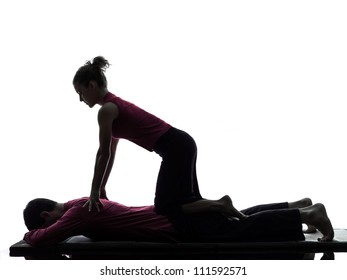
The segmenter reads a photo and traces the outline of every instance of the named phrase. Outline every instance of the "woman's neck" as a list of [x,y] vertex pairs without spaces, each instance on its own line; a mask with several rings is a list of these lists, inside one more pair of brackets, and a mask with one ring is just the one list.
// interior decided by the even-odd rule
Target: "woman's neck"
[[107,93],[109,93],[108,89],[106,88],[100,90],[100,96],[99,94],[100,98],[99,101],[97,103],[102,106],[105,102],[104,103],[104,99]]

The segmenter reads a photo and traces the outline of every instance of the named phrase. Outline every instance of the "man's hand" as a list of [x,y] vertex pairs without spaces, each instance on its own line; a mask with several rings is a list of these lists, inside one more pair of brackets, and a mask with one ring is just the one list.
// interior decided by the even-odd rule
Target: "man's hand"
[[103,206],[99,199],[99,194],[91,194],[89,200],[82,206],[84,207],[88,207],[89,212],[91,212],[94,206],[96,208],[99,213],[102,206]]

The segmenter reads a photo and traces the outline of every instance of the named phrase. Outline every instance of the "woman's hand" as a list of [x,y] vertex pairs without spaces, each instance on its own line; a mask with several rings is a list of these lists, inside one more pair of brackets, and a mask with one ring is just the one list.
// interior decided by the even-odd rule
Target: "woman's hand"
[[100,192],[100,198],[103,199],[109,200],[106,194],[106,191],[104,187]]
[[91,212],[93,208],[94,206],[99,213],[103,205],[102,204],[100,201],[99,194],[97,193],[91,193],[91,194],[88,200],[83,206],[84,207],[88,207],[88,211]]

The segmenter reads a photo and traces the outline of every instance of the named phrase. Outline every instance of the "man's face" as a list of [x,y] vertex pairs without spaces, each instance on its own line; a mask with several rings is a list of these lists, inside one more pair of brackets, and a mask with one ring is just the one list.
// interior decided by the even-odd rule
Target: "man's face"
[[55,209],[51,211],[45,211],[41,213],[41,218],[42,216],[45,221],[45,223],[43,225],[44,228],[46,228],[55,223],[62,215],[62,214],[59,210]]

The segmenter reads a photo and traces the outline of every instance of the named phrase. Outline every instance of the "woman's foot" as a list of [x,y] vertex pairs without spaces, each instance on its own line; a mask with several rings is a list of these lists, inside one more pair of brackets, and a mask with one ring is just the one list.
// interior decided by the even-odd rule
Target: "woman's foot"
[[182,210],[184,213],[188,213],[211,212],[215,212],[220,213],[231,219],[236,219],[234,218],[241,219],[246,218],[247,216],[239,211],[233,206],[232,201],[228,195],[224,195],[221,199],[217,200],[212,200],[202,199],[191,203],[183,204],[182,206]]
[[225,195],[219,200],[220,204],[221,202],[222,208],[221,210],[223,214],[229,218],[235,218],[242,219],[247,218],[247,215],[244,214],[236,209],[233,205],[231,198],[227,195]]

